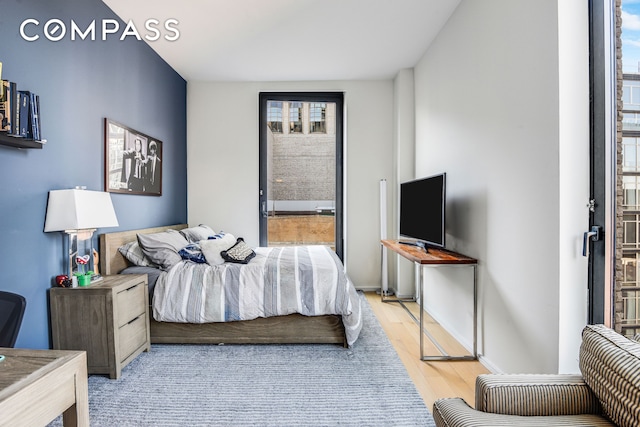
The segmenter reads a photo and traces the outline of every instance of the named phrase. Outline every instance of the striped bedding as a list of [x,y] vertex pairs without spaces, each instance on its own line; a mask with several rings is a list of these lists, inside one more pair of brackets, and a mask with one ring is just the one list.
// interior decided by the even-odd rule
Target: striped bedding
[[347,341],[350,346],[356,341],[362,326],[361,320],[360,301],[354,288],[344,271],[341,261],[328,246],[296,246],[292,247],[255,247],[256,256],[247,264],[226,263],[218,265],[199,264],[184,260],[160,275],[156,283],[153,296],[153,314],[156,321],[188,323],[226,322],[292,314],[297,313],[310,316],[334,314],[342,316],[345,328]]

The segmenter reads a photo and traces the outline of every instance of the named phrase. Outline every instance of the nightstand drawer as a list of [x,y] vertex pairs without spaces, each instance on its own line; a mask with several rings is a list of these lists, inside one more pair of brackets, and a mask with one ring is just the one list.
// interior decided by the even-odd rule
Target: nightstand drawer
[[144,281],[118,292],[116,296],[117,300],[116,306],[118,311],[117,316],[120,327],[128,323],[139,315],[147,310],[145,306],[145,290]]
[[119,341],[121,358],[121,362],[128,358],[129,356],[146,343],[147,335],[145,313],[143,313],[120,328],[119,333]]

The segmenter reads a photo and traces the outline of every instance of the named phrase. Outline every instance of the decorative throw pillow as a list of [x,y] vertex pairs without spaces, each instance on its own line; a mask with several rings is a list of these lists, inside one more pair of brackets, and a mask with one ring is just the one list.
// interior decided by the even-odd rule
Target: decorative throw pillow
[[137,241],[132,241],[118,248],[118,251],[131,263],[135,266],[149,267],[153,267],[157,268],[157,266],[148,259],[144,254],[142,250]]
[[192,243],[181,249],[180,248],[179,255],[184,259],[189,260],[196,263],[206,263],[206,260],[198,243]]
[[178,251],[189,244],[182,234],[175,230],[168,230],[163,232],[137,235],[138,242],[145,256],[152,262],[158,265],[161,269],[166,270],[180,262],[183,258],[179,255]]
[[199,244],[202,251],[208,264],[213,265],[219,265],[224,263],[224,260],[221,255],[221,251],[226,251],[234,245],[236,241],[235,237],[231,234],[228,234],[221,232],[215,236],[206,240],[201,240]]
[[195,243],[201,240],[205,240],[217,234],[207,225],[201,224],[200,225],[180,230],[179,232],[191,243]]
[[224,260],[228,262],[247,264],[250,260],[256,256],[256,254],[250,246],[245,243],[243,238],[240,237],[232,247],[225,251],[221,251],[221,255]]

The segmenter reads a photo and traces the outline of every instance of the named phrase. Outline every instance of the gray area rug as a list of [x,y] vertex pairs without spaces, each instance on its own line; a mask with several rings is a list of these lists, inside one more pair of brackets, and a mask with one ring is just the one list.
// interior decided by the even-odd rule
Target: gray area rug
[[[112,426],[426,426],[435,426],[433,419],[365,298],[361,295],[364,323],[360,337],[351,349],[332,345],[152,345],[151,352],[142,354],[123,370],[121,378],[115,381],[102,376],[90,376],[89,381],[90,420],[93,427]],[[62,425],[59,417],[51,426]]]

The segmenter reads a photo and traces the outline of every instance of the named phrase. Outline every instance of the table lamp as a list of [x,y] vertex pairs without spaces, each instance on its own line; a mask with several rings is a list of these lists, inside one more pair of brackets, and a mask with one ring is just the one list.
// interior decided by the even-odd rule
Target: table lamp
[[[119,226],[109,192],[85,190],[83,186],[74,189],[55,190],[49,191],[44,232],[51,232],[60,231],[66,234],[63,244],[63,254],[65,254],[64,266],[71,279],[75,273],[86,273],[90,271],[97,272],[94,263],[93,233],[98,228]],[[91,281],[100,280],[99,275],[95,274]]]

